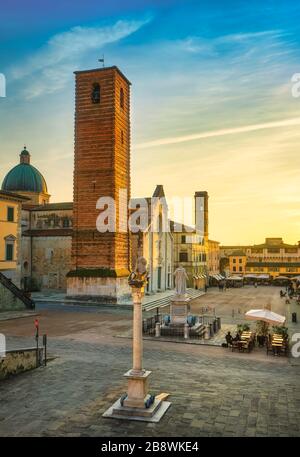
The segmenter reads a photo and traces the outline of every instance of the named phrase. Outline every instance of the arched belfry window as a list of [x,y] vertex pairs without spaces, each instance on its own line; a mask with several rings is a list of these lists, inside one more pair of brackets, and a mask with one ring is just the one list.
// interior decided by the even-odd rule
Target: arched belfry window
[[120,90],[120,106],[123,110],[124,108],[124,91],[122,87]]
[[92,89],[91,98],[93,103],[100,103],[100,84],[98,83],[94,83]]

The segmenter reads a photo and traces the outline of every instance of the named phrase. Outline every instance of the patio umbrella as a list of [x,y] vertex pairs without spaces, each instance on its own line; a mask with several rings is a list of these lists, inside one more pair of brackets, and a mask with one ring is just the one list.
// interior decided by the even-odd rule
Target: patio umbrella
[[260,320],[266,322],[270,324],[284,324],[286,318],[283,316],[273,312],[267,309],[257,309],[255,310],[251,310],[247,312],[246,311],[245,317],[246,319],[251,320]]
[[285,276],[279,276],[275,278],[273,279],[276,280],[278,279],[281,280],[286,280],[291,279]]

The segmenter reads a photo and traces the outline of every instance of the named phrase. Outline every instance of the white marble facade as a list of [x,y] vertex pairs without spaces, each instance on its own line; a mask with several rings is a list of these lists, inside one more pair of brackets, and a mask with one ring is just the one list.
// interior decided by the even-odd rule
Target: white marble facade
[[[141,256],[146,257],[149,274],[149,279],[145,293],[152,294],[165,291],[174,287],[173,274],[173,236],[171,232],[164,229],[163,217],[163,206],[158,202],[155,204],[154,211],[159,221],[155,230],[154,227],[155,222],[151,218],[151,199],[148,197],[149,209],[149,222],[147,230],[132,235],[132,264],[135,264],[137,257]],[[157,186],[152,197],[164,198],[163,186]],[[166,215],[167,218],[167,210]]]

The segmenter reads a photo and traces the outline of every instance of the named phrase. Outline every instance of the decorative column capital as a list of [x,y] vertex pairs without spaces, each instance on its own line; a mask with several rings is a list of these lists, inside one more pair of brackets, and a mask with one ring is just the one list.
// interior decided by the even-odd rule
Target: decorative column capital
[[132,294],[134,298],[134,296],[139,296],[139,294],[145,295],[144,294],[144,288],[147,282],[147,278],[148,274],[147,269],[147,262],[145,258],[143,257],[138,257],[136,267],[134,271],[130,273],[128,280],[128,283],[132,290]]

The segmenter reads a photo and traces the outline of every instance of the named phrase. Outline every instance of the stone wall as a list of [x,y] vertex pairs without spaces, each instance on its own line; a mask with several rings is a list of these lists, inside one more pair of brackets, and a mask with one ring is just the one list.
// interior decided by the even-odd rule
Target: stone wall
[[32,237],[32,270],[31,275],[37,287],[40,289],[48,288],[53,289],[66,289],[66,275],[71,267],[71,236],[43,236],[39,237]]
[[45,230],[56,229],[71,228],[73,223],[73,209],[48,209],[42,210],[42,206],[41,208],[31,212],[30,219],[30,230]]
[[68,285],[68,294],[69,298],[79,299],[88,301],[92,300],[101,303],[126,303],[131,299],[128,286],[128,277],[122,277],[114,278],[106,277],[67,277]]
[[[10,376],[14,375],[36,368],[36,348],[25,348],[27,349],[22,349],[7,351],[5,357],[0,357],[0,381]],[[41,362],[43,358],[43,348],[39,348],[39,361]]]
[[0,282],[0,313],[1,311],[12,310],[21,310],[26,309],[26,308],[25,304],[8,289],[2,284]]

